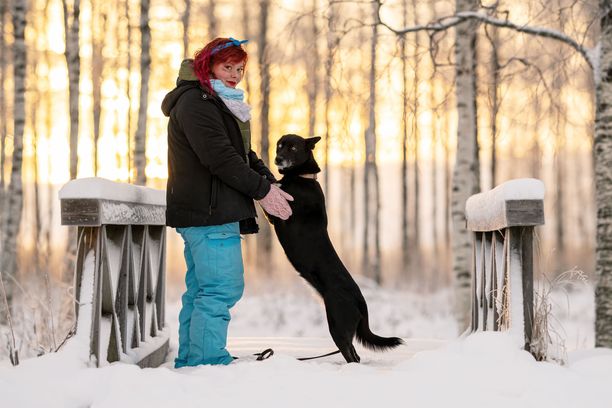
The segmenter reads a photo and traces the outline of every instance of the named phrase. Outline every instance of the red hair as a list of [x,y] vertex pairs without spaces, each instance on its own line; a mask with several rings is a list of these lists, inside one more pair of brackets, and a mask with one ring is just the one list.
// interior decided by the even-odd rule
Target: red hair
[[215,48],[231,42],[230,38],[216,38],[195,53],[193,66],[195,74],[204,88],[211,93],[214,93],[210,81],[213,67],[215,64],[227,62],[234,63],[242,62],[246,65],[248,59],[248,55],[241,46],[229,46],[211,54]]

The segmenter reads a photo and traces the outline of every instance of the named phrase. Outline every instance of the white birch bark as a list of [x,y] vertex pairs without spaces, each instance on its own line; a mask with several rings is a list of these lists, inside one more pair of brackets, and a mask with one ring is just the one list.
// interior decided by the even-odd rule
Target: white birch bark
[[6,154],[5,150],[7,133],[7,125],[6,90],[5,88],[7,64],[7,46],[5,33],[6,29],[5,19],[7,15],[7,1],[1,1],[0,4],[0,171],[0,213],[2,213],[4,202],[5,178],[4,170]]
[[601,23],[600,50],[600,59],[596,67],[596,109],[594,151],[597,216],[596,251],[596,272],[598,279],[596,291],[596,346],[605,347],[612,347],[612,8],[607,0],[600,0]]
[[136,184],[141,185],[146,185],[146,176],[145,172],[146,164],[146,137],[148,97],[151,57],[150,55],[151,41],[151,33],[149,23],[149,16],[150,0],[141,0],[140,5],[140,18],[141,50],[140,67],[141,75],[137,127],[135,135],[134,148],[134,162],[136,173]]
[[[470,235],[465,227],[465,203],[468,198],[479,191],[476,131],[475,90],[475,79],[474,64],[475,54],[474,43],[477,24],[471,20],[457,25],[455,42],[456,86],[456,98],[458,118],[457,150],[452,183],[452,240],[453,272],[455,288],[456,304],[455,309],[460,326],[467,327],[469,323],[470,301],[471,253],[472,244]],[[473,0],[456,0],[456,8],[458,12],[478,9],[478,2]]]
[[131,51],[132,41],[132,27],[130,21],[130,0],[124,0],[124,14],[126,37],[126,48],[125,52],[126,58],[126,68],[127,72],[126,79],[126,97],[128,102],[126,131],[127,153],[128,181],[132,182],[133,178],[132,171],[133,162],[132,141],[132,104],[131,83],[132,61],[132,55]]
[[489,90],[490,106],[491,145],[490,182],[491,189],[496,186],[497,178],[497,131],[498,113],[500,108],[499,99],[499,85],[500,81],[499,76],[500,67],[499,60],[499,53],[498,49],[499,45],[499,31],[497,27],[487,28],[487,32],[490,33],[489,39],[491,46],[491,59],[490,68],[491,82]]
[[317,72],[317,68],[320,64],[319,59],[318,39],[319,33],[319,29],[317,23],[317,18],[316,14],[317,10],[317,0],[312,0],[311,13],[309,17],[309,24],[310,34],[312,37],[310,41],[311,45],[310,53],[305,53],[306,59],[306,71],[307,75],[306,90],[308,97],[308,136],[310,137],[315,135],[315,130],[317,111],[317,99],[319,91],[319,77]]
[[[409,212],[409,207],[408,156],[408,79],[407,75],[408,67],[408,59],[406,43],[406,35],[400,36],[400,54],[402,62],[402,149],[401,180],[401,218],[402,268],[403,272],[407,275],[409,271],[409,264],[410,260],[409,253],[409,222],[408,218]],[[404,27],[408,25],[408,5],[407,0],[402,0],[402,14]]]
[[[372,33],[370,53],[369,92],[368,119],[368,127],[364,133],[365,155],[364,178],[364,224],[363,247],[363,266],[365,275],[371,278],[379,284],[382,282],[381,271],[381,261],[379,228],[380,216],[380,200],[376,154],[377,137],[376,132],[376,68],[378,41],[378,27],[375,23],[372,28]],[[370,239],[372,242],[372,251],[370,247]],[[377,10],[376,5],[373,10]]]
[[336,22],[337,18],[335,5],[333,0],[328,0],[327,31],[327,47],[325,61],[325,71],[323,87],[324,87],[324,102],[325,110],[324,114],[325,118],[325,134],[323,147],[324,149],[324,158],[323,169],[324,193],[327,198],[329,195],[329,151],[331,144],[331,136],[330,132],[331,126],[332,81],[333,69],[336,50],[339,44],[340,38],[336,33]]
[[63,18],[65,34],[65,55],[67,63],[69,82],[69,91],[70,135],[70,178],[74,180],[77,176],[78,164],[78,146],[79,124],[79,98],[80,94],[79,90],[80,72],[79,34],[80,0],[74,0],[71,13],[68,8],[67,0],[62,0],[63,12]]
[[[242,22],[243,35],[243,39],[251,39],[250,20],[249,4],[249,0],[241,0]],[[246,93],[246,102],[251,104],[251,77],[250,70],[246,68],[243,80]]]
[[[420,225],[420,138],[419,119],[421,107],[419,99],[420,71],[419,51],[420,45],[420,33],[415,31],[413,40],[414,42],[414,51],[411,59],[414,63],[413,90],[411,98],[412,106],[412,116],[411,131],[413,142],[413,157],[414,161],[413,168],[413,237],[412,247],[416,268],[419,269],[420,261],[421,236]],[[412,12],[415,26],[418,21],[416,0],[412,0]]]
[[21,224],[23,205],[22,167],[23,157],[23,138],[26,118],[25,113],[26,69],[27,60],[25,39],[27,0],[13,0],[13,30],[14,34],[13,55],[13,73],[14,91],[13,98],[14,130],[12,163],[9,184],[7,194],[7,200],[2,228],[4,232],[2,243],[1,260],[0,267],[6,287],[6,294],[9,307],[11,306],[13,297],[11,280],[16,276],[18,270],[17,265],[17,238]]
[[[260,0],[259,4],[260,6],[258,43],[257,49],[260,78],[260,93],[261,97],[260,114],[260,149],[259,154],[264,163],[270,164],[269,147],[269,136],[270,88],[271,84],[270,71],[270,66],[268,58],[268,44],[267,37],[268,31],[270,0]],[[270,226],[266,221],[260,224],[260,231],[258,235],[258,264],[262,267],[267,263],[270,258],[272,247],[272,239]]]

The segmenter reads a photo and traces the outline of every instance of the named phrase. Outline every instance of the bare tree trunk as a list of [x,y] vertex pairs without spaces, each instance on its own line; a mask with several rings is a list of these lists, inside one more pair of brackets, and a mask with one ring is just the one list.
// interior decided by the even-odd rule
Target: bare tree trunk
[[[6,153],[5,149],[6,145],[7,129],[7,113],[5,88],[7,64],[8,59],[6,54],[7,50],[5,30],[6,31],[5,17],[7,16],[8,2],[6,1],[1,1],[0,4],[0,213],[2,213],[4,203],[5,183],[5,165]],[[2,218],[0,216],[0,223]]]
[[540,178],[541,168],[541,150],[539,138],[540,133],[539,131],[539,127],[541,112],[541,102],[538,96],[536,95],[534,105],[535,133],[533,137],[531,151],[530,153],[531,157],[531,176],[535,178]]
[[209,23],[208,28],[208,38],[211,40],[217,37],[218,30],[217,26],[216,11],[216,0],[208,0],[206,7],[206,12],[208,23]]
[[451,138],[449,114],[450,103],[446,100],[444,104],[444,123],[443,128],[445,133],[444,138],[444,218],[444,235],[445,249],[447,260],[451,249],[451,227],[452,223],[451,212],[451,163],[450,150]]
[[499,73],[500,69],[498,48],[499,40],[499,30],[495,27],[487,27],[486,31],[491,47],[491,63],[490,67],[491,73],[491,83],[489,89],[491,134],[491,157],[490,170],[491,188],[495,187],[497,183],[497,127],[498,113],[500,108],[499,103]]
[[[260,111],[260,154],[264,163],[269,163],[269,121],[270,99],[270,87],[271,83],[270,72],[270,68],[268,58],[268,47],[267,36],[268,28],[269,0],[260,0],[260,19],[258,41],[258,57],[260,77],[261,110]],[[272,245],[272,240],[270,227],[268,223],[262,223],[258,239],[258,265],[263,265],[264,260],[269,260],[271,255]]]
[[126,67],[127,71],[126,80],[126,97],[128,102],[126,131],[127,151],[128,182],[132,182],[133,178],[132,171],[132,163],[133,159],[132,152],[132,108],[131,85],[132,59],[131,51],[132,39],[132,30],[130,18],[130,0],[125,0],[124,15],[125,20],[127,41],[126,42]]
[[79,32],[80,4],[80,0],[74,0],[71,14],[68,9],[67,0],[62,0],[64,21],[64,27],[66,40],[65,55],[68,69],[69,85],[70,143],[70,178],[74,180],[77,176],[78,164],[78,147],[79,125],[79,100],[80,94],[79,90],[80,74]]
[[595,73],[596,79],[596,104],[595,137],[593,148],[594,155],[597,216],[596,255],[596,272],[598,279],[595,297],[596,309],[596,336],[595,342],[597,347],[612,347],[612,73],[612,8],[607,0],[600,0],[600,20],[601,26],[599,71]]
[[[420,268],[421,255],[420,206],[420,157],[420,137],[419,120],[420,112],[419,93],[420,75],[419,71],[420,63],[419,58],[420,36],[419,32],[414,32],[414,53],[412,58],[414,62],[413,94],[411,100],[413,104],[412,108],[413,114],[412,128],[414,168],[413,169],[413,235],[413,254],[415,258],[416,269]],[[415,25],[418,23],[416,0],[412,0],[412,12]]]
[[[554,118],[554,150],[555,200],[555,240],[557,253],[555,257],[557,270],[559,271],[564,267],[566,258],[565,249],[565,207],[564,203],[565,189],[565,163],[566,157],[565,153],[566,133],[566,114],[562,98],[563,94],[563,84],[566,79],[565,71],[562,63],[553,74],[553,85],[554,101],[551,101],[551,110],[549,115]],[[559,28],[562,32],[564,27],[563,4],[563,0],[558,0],[559,18]],[[561,59],[563,56],[563,44],[559,44],[557,54]]]
[[[453,260],[453,274],[455,278],[456,313],[460,326],[468,327],[470,306],[471,237],[465,227],[465,205],[467,198],[479,191],[477,135],[475,101],[475,33],[478,25],[471,21],[457,25],[455,44],[456,86],[458,121],[457,147],[455,165],[453,175],[452,200],[452,215],[453,225],[452,238]],[[472,0],[456,0],[456,11],[477,10],[479,1]]]
[[99,1],[91,0],[92,14],[92,82],[93,106],[93,120],[94,174],[97,177],[98,169],[98,142],[100,135],[101,107],[101,89],[103,77],[104,67],[103,49],[107,26],[107,14],[103,4]]
[[319,29],[317,23],[317,18],[316,14],[317,10],[317,0],[312,0],[312,7],[309,21],[310,25],[310,34],[312,35],[311,52],[305,54],[306,60],[306,74],[307,72],[306,90],[308,97],[308,136],[315,136],[315,130],[317,111],[317,100],[319,89],[319,79],[317,71],[317,67],[319,66],[319,54],[318,43]]
[[[33,167],[34,218],[32,232],[32,237],[35,244],[35,248],[40,248],[42,240],[42,212],[40,202],[40,181],[38,165],[39,161],[39,153],[38,148],[39,136],[37,123],[38,119],[38,107],[41,95],[37,88],[33,87],[31,91],[32,99],[30,102],[29,113],[30,128],[32,133]],[[34,267],[36,272],[40,272],[44,263],[42,251],[35,251],[34,256]],[[30,63],[29,66],[32,77],[35,77],[38,55],[34,51],[29,59]]]
[[141,78],[137,127],[135,135],[135,145],[134,158],[136,174],[136,184],[141,185],[146,185],[146,176],[145,172],[146,164],[146,135],[147,119],[148,97],[151,57],[150,58],[151,39],[151,35],[149,23],[149,11],[150,5],[149,0],[141,0],[140,5],[141,58],[140,63]]
[[432,110],[431,141],[432,146],[431,151],[431,188],[432,192],[431,213],[432,242],[433,254],[431,284],[431,288],[436,288],[439,283],[438,271],[441,264],[438,254],[439,245],[438,228],[438,197],[437,192],[438,180],[437,155],[439,135],[438,133],[439,113],[437,106],[437,102],[436,91],[437,87],[434,74],[430,80],[430,105]]
[[[26,116],[25,115],[26,70],[27,60],[25,37],[27,4],[25,0],[13,0],[13,31],[14,35],[13,54],[13,62],[14,102],[13,106],[14,118],[14,129],[12,162],[10,178],[7,194],[7,205],[5,213],[10,216],[4,216],[2,228],[4,232],[2,243],[3,248],[0,269],[3,276],[16,277],[18,271],[17,258],[17,238],[21,224],[23,205],[22,167],[23,157],[23,140]],[[5,279],[6,295],[9,307],[12,305],[13,296],[11,278]]]
[[[243,37],[245,39],[251,38],[250,21],[250,15],[249,11],[250,7],[249,4],[250,4],[249,0],[241,0],[242,19]],[[247,69],[245,72],[244,77],[245,90],[247,95],[247,101],[250,105],[251,93],[251,79],[250,70]]]
[[[369,87],[368,126],[364,134],[365,140],[364,195],[364,208],[363,265],[364,273],[379,284],[382,282],[381,269],[380,238],[379,234],[380,204],[379,184],[376,157],[376,70],[378,35],[378,25],[374,24],[372,30],[370,61]],[[369,243],[372,238],[370,228],[373,228],[373,253],[370,253]],[[376,4],[373,8],[376,12]]]
[[[406,35],[400,36],[400,54],[402,62],[402,153],[401,176],[401,218],[402,266],[402,270],[405,276],[407,276],[410,268],[409,247],[409,205],[408,156],[408,79],[407,75],[408,67],[408,58],[406,46]],[[407,0],[402,0],[402,13],[404,26],[408,26],[408,5]]]
[[191,0],[184,0],[185,6],[184,12],[181,16],[182,25],[183,33],[183,58],[189,58],[189,36],[190,18],[192,2]]
[[336,20],[337,18],[333,0],[328,0],[327,33],[327,49],[325,61],[324,89],[325,105],[325,128],[324,155],[323,175],[324,179],[324,193],[327,198],[329,195],[329,152],[331,144],[331,136],[330,132],[331,126],[331,118],[332,80],[335,53],[341,38],[335,32]]

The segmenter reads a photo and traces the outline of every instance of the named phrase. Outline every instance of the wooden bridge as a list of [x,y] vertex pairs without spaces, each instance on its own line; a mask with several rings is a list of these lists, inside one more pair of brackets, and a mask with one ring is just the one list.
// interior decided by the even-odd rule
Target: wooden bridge
[[[77,226],[78,245],[75,279],[77,334],[89,338],[89,354],[98,366],[118,361],[136,364],[142,367],[157,367],[165,361],[171,334],[165,326],[165,192],[96,178],[75,180],[66,184],[60,192],[62,225]],[[531,352],[533,319],[533,228],[544,223],[543,199],[544,189],[541,181],[533,179],[510,180],[488,192],[471,196],[466,205],[466,226],[473,234],[472,308],[471,331],[490,330],[510,330],[523,340],[525,349]],[[249,342],[236,341],[235,346],[249,349]]]

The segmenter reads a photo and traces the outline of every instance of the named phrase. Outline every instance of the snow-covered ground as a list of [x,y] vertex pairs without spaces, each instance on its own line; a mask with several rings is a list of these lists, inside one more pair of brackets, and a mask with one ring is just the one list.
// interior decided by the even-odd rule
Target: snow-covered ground
[[[363,364],[347,366],[339,356],[299,363],[294,357],[314,355],[333,350],[319,302],[309,291],[291,290],[260,295],[248,293],[234,310],[230,333],[229,350],[242,358],[229,366],[173,369],[171,361],[176,353],[176,338],[172,337],[169,361],[160,368],[149,369],[118,363],[97,369],[87,368],[72,347],[62,352],[24,361],[16,369],[6,361],[0,363],[0,399],[2,407],[118,407],[128,406],[235,407],[325,407],[330,406],[363,407],[401,405],[419,407],[474,407],[488,405],[496,407],[609,407],[612,400],[612,349],[592,349],[593,300],[591,288],[585,287],[567,294],[555,293],[552,298],[557,322],[555,331],[565,338],[568,351],[568,364],[538,363],[518,346],[516,340],[506,333],[481,333],[461,339],[456,338],[457,328],[452,319],[448,293],[417,295],[413,293],[364,287],[364,293],[369,304],[373,330],[382,335],[399,335],[406,339],[407,345],[382,355],[358,348]],[[178,303],[170,303],[167,311],[168,329],[175,334]],[[276,349],[273,358],[260,362],[254,361],[250,354],[268,347]]]

